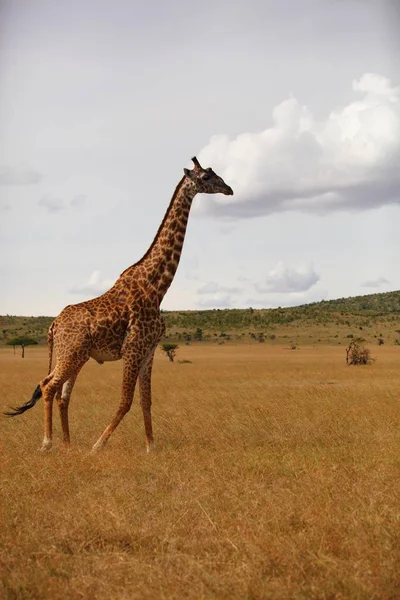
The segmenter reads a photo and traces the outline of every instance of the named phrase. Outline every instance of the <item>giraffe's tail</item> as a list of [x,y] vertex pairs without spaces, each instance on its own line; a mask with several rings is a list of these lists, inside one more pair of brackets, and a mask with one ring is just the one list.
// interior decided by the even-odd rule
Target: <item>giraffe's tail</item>
[[52,369],[52,365],[53,345],[53,340],[54,336],[53,331],[54,325],[54,321],[53,321],[49,328],[47,338],[49,353],[49,360],[48,375],[50,375]]
[[[34,406],[38,400],[42,397],[42,393],[41,388],[39,383],[33,393],[31,400],[20,406],[15,408],[11,407],[11,410],[3,413],[6,416],[10,417],[19,415],[23,413]],[[48,382],[52,377],[51,373],[52,367],[53,341],[54,333],[53,335],[54,320],[49,329],[47,338],[49,349],[49,364],[48,375],[44,382]]]
[[27,410],[33,407],[36,403],[42,396],[42,392],[39,384],[37,386],[33,393],[31,400],[20,406],[15,408],[11,407],[11,411],[4,412],[3,415],[10,417],[19,415],[23,413]]

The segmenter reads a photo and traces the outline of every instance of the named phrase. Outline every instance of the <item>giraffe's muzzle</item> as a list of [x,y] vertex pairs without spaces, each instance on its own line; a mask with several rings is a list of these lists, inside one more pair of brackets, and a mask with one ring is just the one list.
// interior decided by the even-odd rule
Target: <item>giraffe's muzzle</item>
[[226,191],[222,192],[226,195],[233,195],[234,193],[231,187],[230,186],[226,186]]

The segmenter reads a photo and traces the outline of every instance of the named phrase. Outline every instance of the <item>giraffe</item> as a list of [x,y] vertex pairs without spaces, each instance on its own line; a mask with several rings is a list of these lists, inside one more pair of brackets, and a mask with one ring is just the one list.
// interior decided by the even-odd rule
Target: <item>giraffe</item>
[[[73,305],[67,305],[51,324],[48,333],[49,359],[48,375],[40,381],[28,402],[5,413],[6,416],[16,416],[33,407],[39,399],[43,396],[44,412],[44,435],[41,450],[46,451],[52,447],[52,421],[53,401],[55,396],[58,405],[64,442],[68,445],[70,441],[68,410],[71,394],[78,375],[85,363],[91,358],[101,364],[105,361],[123,360],[122,397],[118,410],[91,450],[96,451],[104,447],[113,432],[131,407],[137,380],[139,380],[140,401],[143,413],[147,453],[151,450],[154,441],[151,414],[151,378],[154,352],[165,331],[165,325],[160,310],[160,304],[172,282],[179,264],[192,202],[197,193],[233,195],[233,190],[210,168],[202,168],[197,158],[193,156],[194,169],[184,169],[184,175],[178,184],[156,235],[147,251],[140,260],[125,270],[110,289],[99,297]],[[56,358],[54,369],[52,365],[53,350]]]

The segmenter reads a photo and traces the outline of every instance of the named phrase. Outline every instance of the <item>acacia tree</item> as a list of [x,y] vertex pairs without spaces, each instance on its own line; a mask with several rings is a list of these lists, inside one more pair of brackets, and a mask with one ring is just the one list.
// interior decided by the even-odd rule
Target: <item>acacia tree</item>
[[13,338],[7,341],[7,345],[12,345],[14,350],[14,355],[15,353],[15,347],[17,346],[21,346],[22,351],[21,353],[21,357],[24,358],[25,354],[25,347],[28,346],[33,345],[37,345],[38,343],[37,341],[32,338],[21,336],[23,337],[19,337]]
[[371,364],[372,360],[369,349],[364,347],[364,338],[354,338],[346,349],[346,362],[348,365],[352,365]]
[[165,353],[168,358],[170,362],[174,362],[174,359],[176,354],[176,350],[177,350],[179,346],[177,344],[165,343],[160,346],[160,347],[164,353]]

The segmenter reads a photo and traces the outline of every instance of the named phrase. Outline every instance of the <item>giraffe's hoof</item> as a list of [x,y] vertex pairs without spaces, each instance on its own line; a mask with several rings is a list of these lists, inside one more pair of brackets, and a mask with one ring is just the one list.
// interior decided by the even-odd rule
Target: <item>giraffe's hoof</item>
[[99,440],[93,446],[91,450],[91,454],[95,454],[99,451],[104,448],[105,444],[106,443]]
[[50,450],[52,446],[52,442],[49,440],[44,440],[40,449],[41,452],[46,452],[50,451]]
[[146,444],[146,448],[147,454],[153,453],[154,451],[154,443],[153,441],[151,442],[147,442]]

